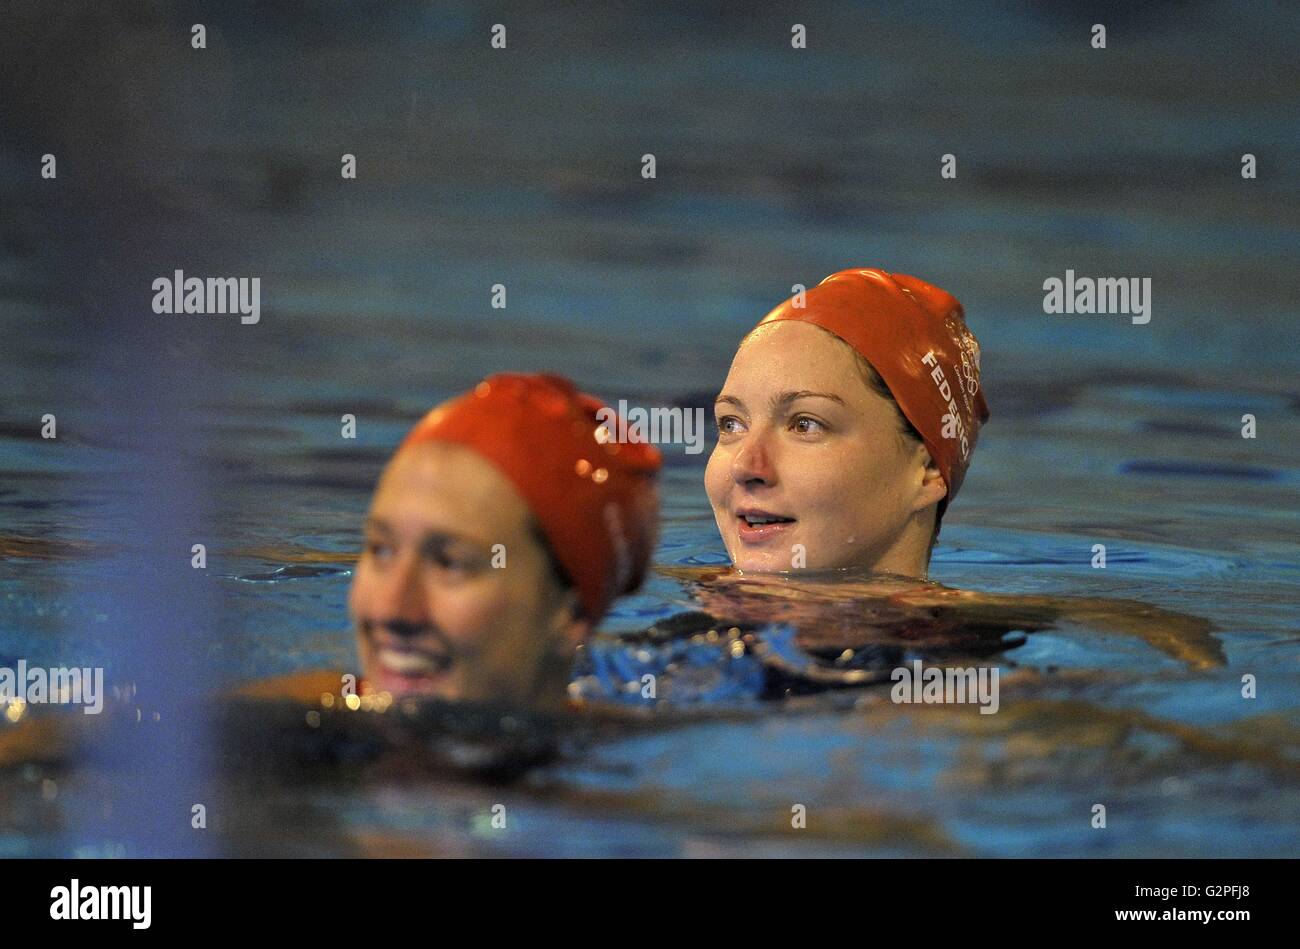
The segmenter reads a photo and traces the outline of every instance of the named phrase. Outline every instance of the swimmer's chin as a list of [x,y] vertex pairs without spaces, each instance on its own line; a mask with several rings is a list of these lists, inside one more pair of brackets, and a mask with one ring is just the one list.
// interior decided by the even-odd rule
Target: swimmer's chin
[[449,670],[413,675],[402,674],[377,665],[367,679],[375,691],[390,693],[395,698],[410,696],[432,697],[453,700],[457,698],[455,687]]
[[740,574],[763,574],[767,575],[797,573],[803,572],[792,565],[791,556],[783,552],[779,554],[772,552],[755,552],[742,548],[733,552],[731,556],[733,569]]

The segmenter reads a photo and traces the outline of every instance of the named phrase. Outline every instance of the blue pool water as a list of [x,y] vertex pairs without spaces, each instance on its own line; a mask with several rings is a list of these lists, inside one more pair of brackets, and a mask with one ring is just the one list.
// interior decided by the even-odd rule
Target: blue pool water
[[[1197,667],[1143,640],[1074,623],[1035,633],[999,658],[1008,674],[998,715],[892,704],[884,690],[774,704],[608,736],[506,788],[423,774],[236,776],[199,753],[212,734],[166,731],[113,766],[22,765],[0,774],[0,853],[11,855],[267,852],[300,854],[1282,856],[1300,850],[1300,644],[1296,505],[1300,475],[1296,260],[1296,89],[1274,81],[1291,62],[1294,10],[1178,5],[1176,17],[1114,13],[1122,41],[1101,66],[1077,37],[1078,16],[1005,7],[995,16],[906,4],[884,12],[829,5],[809,25],[817,42],[804,61],[790,60],[782,16],[654,13],[651,27],[631,29],[621,7],[575,21],[516,10],[518,56],[489,64],[468,47],[485,14],[475,8],[353,21],[340,5],[306,31],[281,22],[254,31],[252,6],[235,3],[222,30],[235,41],[179,79],[167,54],[152,68],[91,61],[122,100],[93,111],[57,94],[67,125],[6,76],[17,144],[1,154],[0,298],[0,661],[105,666],[110,683],[140,682],[161,704],[268,675],[355,663],[344,603],[369,489],[400,434],[433,403],[500,369],[561,371],[614,403],[697,402],[716,391],[739,336],[798,283],[859,263],[912,272],[953,290],[980,340],[991,419],[936,551],[931,575],[947,585],[996,593],[1131,599],[1211,620],[1225,662]],[[659,564],[682,567],[726,562],[701,485],[705,457],[669,449]],[[150,314],[148,279],[178,269],[262,276],[262,322]],[[1153,277],[1153,318],[1043,315],[1041,282],[1064,271]],[[608,631],[632,631],[694,604],[680,581],[660,573],[607,620]],[[54,193],[34,193],[21,148],[49,138],[87,171]],[[364,174],[340,188],[336,153],[359,150]],[[197,798],[210,806],[211,836],[179,819]],[[649,187],[635,171],[642,152],[659,152],[660,178]],[[944,150],[960,156],[956,182],[930,173]],[[1242,180],[1238,157],[1260,152],[1260,179]],[[189,570],[191,544],[207,545],[207,571]],[[510,288],[506,311],[487,305],[495,282]],[[39,438],[42,414],[57,415],[59,439]],[[356,441],[338,437],[343,413],[358,417]],[[146,18],[123,28],[145,38],[160,27]],[[511,815],[505,831],[489,821],[497,802]],[[1241,697],[1244,674],[1258,678],[1257,698]],[[1089,825],[1097,803],[1107,808],[1106,830]],[[1097,543],[1107,545],[1106,569],[1090,566]],[[807,808],[807,828],[790,828],[795,805]],[[1241,437],[1244,414],[1256,416],[1257,437]]]

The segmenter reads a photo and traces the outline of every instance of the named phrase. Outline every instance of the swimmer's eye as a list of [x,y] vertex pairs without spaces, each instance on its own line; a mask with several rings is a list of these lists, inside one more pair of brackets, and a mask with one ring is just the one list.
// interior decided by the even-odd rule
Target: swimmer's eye
[[740,419],[732,415],[727,415],[716,418],[716,424],[720,434],[735,434],[742,430],[743,427]]
[[434,544],[426,552],[427,559],[438,569],[456,575],[463,575],[478,571],[486,564],[485,559],[474,552],[461,550],[442,544]]
[[791,427],[799,434],[815,434],[824,432],[828,429],[825,424],[819,420],[806,415],[801,415],[796,417],[792,420]]
[[461,571],[469,569],[471,565],[466,561],[444,553],[435,555],[431,558],[436,566],[444,570]]

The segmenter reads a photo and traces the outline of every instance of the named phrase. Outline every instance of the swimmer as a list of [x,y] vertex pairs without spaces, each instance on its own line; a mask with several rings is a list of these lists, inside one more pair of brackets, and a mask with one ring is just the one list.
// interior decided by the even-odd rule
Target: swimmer
[[981,385],[979,343],[966,325],[962,306],[950,293],[915,277],[866,267],[838,272],[775,308],[742,339],[714,407],[719,437],[706,467],[705,487],[732,569],[669,568],[664,571],[690,583],[693,596],[709,612],[741,621],[788,621],[798,626],[805,647],[815,637],[824,649],[889,629],[916,638],[940,626],[1035,631],[1071,619],[1135,635],[1199,668],[1223,663],[1223,653],[1207,622],[1135,602],[993,595],[950,589],[928,580],[929,563],[945,514],[967,475],[980,431],[990,414]]
[[[422,722],[446,739],[468,730],[500,746],[502,732],[437,712],[456,705],[509,709],[513,725],[504,757],[512,767],[536,754],[534,735],[520,723],[568,709],[570,675],[576,653],[617,597],[638,588],[644,577],[657,539],[659,451],[650,445],[608,439],[596,414],[603,404],[557,375],[497,374],[429,412],[405,437],[379,479],[363,529],[364,542],[348,597],[359,661],[355,708],[383,710],[391,701],[422,696],[438,701],[387,724],[397,729]],[[273,756],[293,751],[305,734],[300,703],[313,705],[317,731],[306,751],[319,755],[320,735],[347,736],[348,749],[384,745],[382,726],[349,732],[351,716],[331,716],[328,709],[344,709],[349,671],[325,668],[251,682],[214,707],[232,750]],[[106,729],[134,723],[133,709],[112,706],[90,726],[77,716],[24,715],[19,727],[0,728],[0,764],[68,761],[103,741]],[[368,721],[399,716],[361,716]]]
[[[636,589],[643,579],[657,537],[659,452],[652,445],[604,439],[596,414],[603,404],[556,375],[496,374],[473,390],[434,409],[406,436],[379,479],[364,526],[364,543],[348,598],[365,692],[513,705],[551,711],[564,705],[575,649],[589,636],[615,598]],[[322,691],[338,691],[341,672],[290,676],[249,686],[244,695],[319,697]]]
[[978,343],[965,325],[961,304],[947,292],[910,276],[860,268],[839,272],[773,310],[742,340],[714,408],[720,436],[706,468],[706,488],[723,541],[737,569],[761,572],[850,568],[871,572],[924,578],[942,517],[965,477],[981,426],[990,415],[980,387]]

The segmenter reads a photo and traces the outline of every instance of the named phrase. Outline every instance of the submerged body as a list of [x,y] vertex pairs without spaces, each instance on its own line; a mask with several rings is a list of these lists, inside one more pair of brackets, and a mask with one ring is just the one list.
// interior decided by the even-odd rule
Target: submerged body
[[928,649],[979,655],[1004,648],[1003,635],[1016,631],[1031,633],[1068,624],[1086,630],[1134,636],[1192,668],[1203,669],[1225,664],[1224,654],[1210,621],[1132,600],[1038,595],[996,594],[950,588],[936,582],[907,576],[843,571],[791,574],[750,574],[728,568],[673,567],[662,571],[684,582],[704,609],[745,621],[784,622],[798,628],[800,646],[815,653],[856,648],[866,644],[924,644]]
[[[658,571],[684,582],[697,609],[679,613],[637,632],[591,636],[578,652],[569,689],[569,711],[609,702],[649,708],[777,698],[887,683],[893,670],[915,659],[937,664],[995,657],[1019,646],[1034,632],[1070,627],[1082,635],[1120,634],[1134,637],[1195,670],[1223,666],[1225,655],[1209,621],[1136,601],[1062,596],[993,594],[959,590],[905,576],[834,571],[800,574],[746,574],[727,568],[660,567]],[[337,693],[346,675],[342,670],[298,673],[245,686],[241,695],[317,702],[324,693]],[[654,675],[653,691],[642,680]]]

